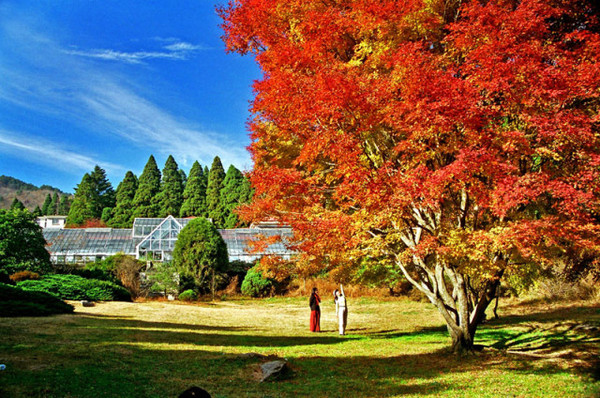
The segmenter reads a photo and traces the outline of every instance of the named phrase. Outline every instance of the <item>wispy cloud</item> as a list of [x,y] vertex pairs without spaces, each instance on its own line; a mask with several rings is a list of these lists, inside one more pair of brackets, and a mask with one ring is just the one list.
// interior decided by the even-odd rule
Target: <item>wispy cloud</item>
[[10,154],[16,154],[33,162],[39,164],[53,167],[76,174],[83,172],[87,172],[93,169],[95,165],[99,165],[104,168],[107,172],[112,173],[122,172],[125,170],[122,166],[109,162],[102,161],[82,154],[78,151],[74,150],[69,150],[57,144],[41,138],[27,135],[28,134],[12,132],[0,129],[0,152]]
[[199,44],[194,44],[171,38],[162,40],[171,43],[161,48],[162,51],[141,51],[127,52],[110,49],[99,49],[83,50],[79,49],[69,50],[64,50],[65,54],[112,61],[118,61],[133,64],[139,64],[146,60],[155,59],[187,60],[197,52],[208,49],[204,46]]
[[[74,126],[94,138],[94,142],[101,142],[104,137],[114,145],[114,136],[120,138],[119,145],[124,147],[131,146],[148,153],[167,155],[172,154],[182,166],[188,166],[196,160],[209,165],[217,154],[225,165],[233,164],[240,168],[250,168],[250,157],[244,148],[249,142],[235,142],[228,138],[228,132],[212,131],[202,127],[202,121],[187,120],[177,115],[176,106],[167,107],[154,98],[163,95],[142,85],[136,86],[137,76],[126,70],[107,67],[104,63],[90,62],[84,52],[75,54],[73,49],[67,49],[49,36],[32,30],[27,24],[0,23],[0,32],[4,37],[4,44],[0,43],[0,52],[6,49],[5,56],[0,58],[0,99],[28,112],[32,115],[45,115],[66,125]],[[88,171],[97,163],[117,170],[120,166],[102,159],[111,159],[110,150],[96,148],[98,155],[90,154],[95,149],[75,144],[75,133],[61,138],[61,144],[39,140],[41,126],[13,127],[0,122],[0,131],[4,131],[0,143],[14,151],[21,150],[37,162],[45,162],[53,167],[73,167]],[[182,57],[194,51],[202,51],[202,46],[171,39],[162,43],[163,51],[153,53],[137,52],[129,53],[98,49],[93,57],[133,63],[160,57]],[[141,165],[129,165],[127,160],[123,158],[122,163],[133,170]],[[20,131],[9,136],[7,131]],[[80,151],[63,149],[70,146]]]

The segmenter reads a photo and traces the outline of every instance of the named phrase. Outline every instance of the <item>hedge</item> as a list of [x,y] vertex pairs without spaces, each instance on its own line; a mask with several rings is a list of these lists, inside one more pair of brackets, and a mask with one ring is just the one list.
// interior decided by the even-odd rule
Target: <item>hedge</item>
[[0,317],[33,316],[45,316],[54,314],[71,313],[75,310],[72,305],[68,304],[48,293],[32,291],[26,291],[20,288],[6,284],[0,283]]
[[131,295],[126,289],[113,283],[106,281],[92,279],[88,279],[75,275],[57,275],[46,275],[39,280],[29,280],[20,282],[16,285],[27,291],[43,291],[54,295],[62,299],[75,300],[108,301],[131,301]]

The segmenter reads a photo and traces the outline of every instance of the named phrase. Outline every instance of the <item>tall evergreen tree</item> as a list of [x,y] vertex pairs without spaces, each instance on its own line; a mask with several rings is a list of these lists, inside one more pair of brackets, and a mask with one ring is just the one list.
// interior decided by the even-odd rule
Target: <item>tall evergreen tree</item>
[[159,214],[159,208],[154,198],[160,191],[161,173],[156,164],[155,158],[151,155],[138,181],[138,187],[133,202],[134,211],[133,212],[132,218],[141,217],[157,217]]
[[133,202],[138,186],[138,180],[134,173],[129,170],[117,188],[116,195],[116,206],[112,214],[112,218],[107,222],[111,227],[120,228],[127,228],[131,227],[132,216],[133,212]]
[[25,206],[24,205],[16,196],[11,204],[10,209],[11,210],[25,210]]
[[60,200],[59,195],[57,192],[55,192],[52,198],[52,200],[49,206],[48,213],[48,215],[54,215],[58,214],[58,209]]
[[181,207],[180,214],[181,217],[201,216],[205,216],[207,211],[206,204],[206,181],[202,166],[196,161],[191,168],[188,180],[183,193],[183,203]]
[[204,166],[203,173],[204,180],[205,182],[205,186],[208,186],[209,170],[208,166]]
[[[223,187],[220,192],[219,206],[219,210],[217,213],[221,219],[214,220],[216,224],[224,228],[231,228],[235,227],[235,223],[237,223],[237,217],[235,214],[232,220],[228,220],[233,210],[239,205],[241,190],[243,184],[244,176],[235,166],[231,165],[228,169],[225,177],[223,181]],[[229,221],[229,227],[225,222]]]
[[67,217],[67,224],[72,225],[81,225],[86,221],[94,218],[98,218],[101,216],[95,213],[95,212],[99,207],[100,198],[96,189],[95,184],[90,174],[86,173],[76,188],[74,198]]
[[183,200],[183,186],[182,177],[179,171],[178,166],[174,158],[170,155],[165,164],[162,175],[161,188],[159,193],[156,197],[160,211],[159,212],[159,217],[165,217],[169,215],[178,216]]
[[183,169],[179,169],[179,174],[180,174],[182,179],[182,183],[185,190],[185,187],[187,183],[188,177],[184,170]]
[[47,194],[47,195],[41,209],[43,215],[49,215],[50,206],[52,201],[51,195],[49,194]]
[[224,204],[226,214],[223,227],[228,229],[248,226],[244,223],[240,223],[236,210],[240,205],[251,202],[253,191],[249,179],[241,174],[241,180],[237,175],[232,178],[231,181],[236,181],[235,184],[225,181],[223,191],[222,189],[221,203]]
[[69,211],[70,205],[69,195],[62,195],[60,201],[57,214],[62,215],[67,215]]
[[208,181],[206,195],[208,217],[213,219],[213,221],[219,229],[222,225],[223,218],[221,213],[221,209],[219,205],[220,197],[220,193],[223,187],[223,181],[225,177],[225,173],[219,156],[215,156],[208,177]]
[[35,217],[39,217],[43,215],[42,211],[39,206],[39,205],[34,209],[33,213]]
[[115,208],[116,199],[115,192],[109,180],[107,179],[105,170],[100,167],[97,164],[94,169],[90,174],[91,179],[98,194],[99,200],[97,208],[93,210],[97,218],[100,218],[105,207],[106,208]]

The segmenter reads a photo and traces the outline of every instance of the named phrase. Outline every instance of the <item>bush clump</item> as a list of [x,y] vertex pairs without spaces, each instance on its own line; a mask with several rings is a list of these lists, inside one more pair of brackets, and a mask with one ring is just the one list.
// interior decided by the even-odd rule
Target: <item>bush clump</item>
[[92,279],[88,279],[75,275],[49,275],[37,280],[30,280],[19,282],[18,286],[24,290],[33,291],[41,291],[49,293],[61,299],[76,300],[107,301],[131,301],[131,295],[126,289],[113,283],[106,281]]
[[40,275],[37,273],[29,271],[20,271],[10,276],[10,279],[16,283],[21,281],[28,280],[36,280],[40,279]]
[[54,314],[71,313],[74,311],[74,307],[68,304],[48,293],[35,291],[26,291],[18,287],[0,283],[0,317],[33,316],[46,316]]
[[243,295],[254,297],[264,297],[270,294],[274,287],[273,280],[263,277],[262,272],[256,268],[258,267],[252,267],[247,273],[242,283],[241,287],[241,291]]
[[190,289],[188,289],[179,294],[178,299],[182,301],[194,301],[198,299],[197,293]]

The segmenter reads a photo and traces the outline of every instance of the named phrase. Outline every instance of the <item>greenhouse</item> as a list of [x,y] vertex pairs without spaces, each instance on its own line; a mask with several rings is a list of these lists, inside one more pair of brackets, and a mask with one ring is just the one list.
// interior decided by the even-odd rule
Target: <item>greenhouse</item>
[[[169,216],[165,218],[136,218],[132,229],[94,228],[75,229],[71,228],[46,228],[42,230],[47,243],[46,247],[53,263],[85,263],[103,259],[114,254],[121,253],[152,261],[168,261],[172,258],[172,254],[178,234],[192,218],[176,218]],[[295,253],[287,248],[284,242],[292,236],[291,228],[284,228],[268,225],[262,225],[255,228],[244,228],[219,230],[227,246],[230,261],[238,260],[248,262],[254,261],[265,255],[276,255],[288,260]],[[266,247],[263,251],[253,252],[250,246],[252,241],[271,236],[282,236],[281,240]]]

